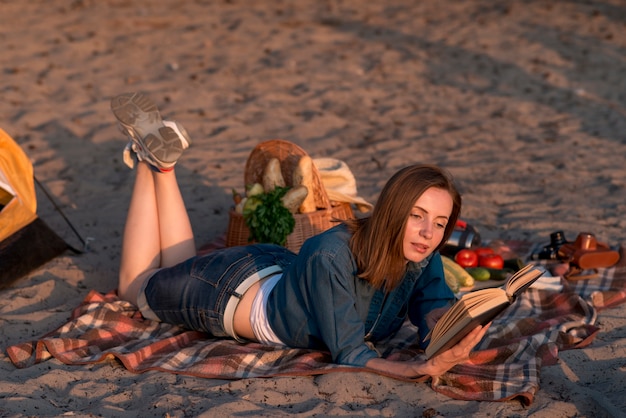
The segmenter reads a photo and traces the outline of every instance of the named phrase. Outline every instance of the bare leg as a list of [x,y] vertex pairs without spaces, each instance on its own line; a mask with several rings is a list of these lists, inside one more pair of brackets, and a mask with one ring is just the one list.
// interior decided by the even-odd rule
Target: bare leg
[[153,172],[147,164],[139,162],[124,233],[118,289],[121,298],[136,304],[138,292],[145,279],[151,275],[157,268],[172,266],[193,256],[196,252],[192,229],[177,182],[174,170],[163,173]]
[[190,258],[196,254],[196,248],[192,229],[188,214],[179,188],[174,170],[166,173],[154,173],[155,185],[159,219],[159,228],[161,240],[161,262],[160,267],[166,267],[175,265]]

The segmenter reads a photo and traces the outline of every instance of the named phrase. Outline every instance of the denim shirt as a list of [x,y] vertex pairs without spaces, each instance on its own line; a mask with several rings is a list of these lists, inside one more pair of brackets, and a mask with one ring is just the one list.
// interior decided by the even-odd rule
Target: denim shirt
[[302,247],[296,259],[283,272],[283,277],[275,286],[269,297],[267,311],[269,324],[279,338],[290,347],[328,349],[335,363],[362,367],[372,358],[378,357],[378,353],[367,345],[368,341],[375,342],[394,334],[408,317],[418,328],[418,338],[420,343],[429,331],[424,316],[433,309],[448,305],[455,297],[445,282],[440,254],[435,253],[420,263],[409,263],[406,273],[400,285],[388,293],[374,288],[366,281],[357,277],[357,265],[348,244],[351,235],[345,225],[339,225],[307,240]]

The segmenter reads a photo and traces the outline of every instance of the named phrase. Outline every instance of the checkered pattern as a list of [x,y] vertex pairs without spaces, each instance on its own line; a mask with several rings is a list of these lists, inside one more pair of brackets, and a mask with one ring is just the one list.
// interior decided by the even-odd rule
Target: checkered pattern
[[[76,365],[102,362],[109,357],[117,357],[132,373],[157,370],[208,378],[231,379],[278,376],[313,375],[334,372],[359,372],[365,369],[333,364],[329,354],[323,351],[271,347],[253,343],[239,344],[229,339],[216,339],[202,333],[144,319],[133,305],[118,298],[115,292],[104,294],[92,291],[73,313],[69,322],[39,340],[11,346],[6,351],[17,368],[28,367],[54,357],[63,363]],[[469,364],[457,366],[444,376],[430,381],[432,389],[456,399],[471,400],[502,400],[517,398],[529,406],[539,386],[539,374],[542,366],[556,363],[559,351],[583,347],[591,343],[600,329],[595,325],[598,311],[626,302],[626,267],[621,266],[599,271],[598,278],[576,282],[559,292],[531,288],[495,320],[486,337],[472,354]],[[416,329],[408,323],[391,339],[375,346],[384,358],[399,360],[423,358],[423,354],[415,345]],[[423,377],[412,381],[423,382],[428,379]]]

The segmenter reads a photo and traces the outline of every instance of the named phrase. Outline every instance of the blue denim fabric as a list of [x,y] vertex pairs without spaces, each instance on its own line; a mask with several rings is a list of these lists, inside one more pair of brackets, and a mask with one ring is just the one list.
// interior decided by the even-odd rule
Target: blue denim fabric
[[206,332],[217,337],[226,337],[223,313],[230,297],[236,295],[235,290],[241,282],[251,275],[267,267],[278,265],[284,268],[295,258],[295,254],[282,247],[268,244],[250,246],[232,247],[192,258],[175,266],[157,271],[149,280],[145,288],[145,297],[150,308],[162,321],[195,330]]
[[455,297],[445,282],[440,254],[436,253],[421,263],[409,263],[405,277],[399,286],[387,294],[373,288],[365,281],[357,277],[357,266],[348,245],[350,234],[345,226],[340,225],[307,240],[300,250],[296,261],[283,271],[283,277],[274,288],[268,301],[267,312],[270,325],[280,339],[289,346],[328,349],[335,363],[362,366],[379,355],[367,345],[366,341],[376,342],[393,334],[399,329],[408,316],[419,329],[420,342],[428,332],[424,316],[434,308],[447,306]]
[[283,277],[275,286],[268,299],[267,312],[269,324],[281,341],[291,347],[329,350],[335,363],[362,366],[379,355],[367,345],[367,341],[375,342],[391,335],[399,329],[408,316],[419,328],[420,342],[428,331],[424,316],[433,309],[450,303],[454,297],[444,280],[442,263],[438,253],[421,263],[409,263],[405,277],[399,286],[387,294],[373,288],[365,281],[357,277],[356,265],[348,244],[350,235],[345,226],[340,225],[306,241],[297,256],[283,247],[265,244],[251,246],[226,248],[200,257],[194,257],[176,266],[159,270],[148,282],[145,289],[147,304],[162,321],[209,333],[218,337],[226,337],[223,314],[226,304],[241,282],[254,273],[273,265],[279,265],[283,270]]

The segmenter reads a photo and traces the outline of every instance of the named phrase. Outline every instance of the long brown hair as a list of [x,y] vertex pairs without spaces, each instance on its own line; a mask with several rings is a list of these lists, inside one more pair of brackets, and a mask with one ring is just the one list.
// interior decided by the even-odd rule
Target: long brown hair
[[389,291],[398,285],[402,279],[406,269],[406,261],[403,250],[403,241],[408,217],[415,203],[427,189],[434,187],[448,191],[453,201],[453,209],[445,229],[443,238],[435,250],[439,250],[451,235],[461,211],[461,197],[454,184],[451,175],[446,171],[433,165],[412,165],[402,169],[392,176],[384,187],[370,216],[364,219],[347,221],[346,223],[353,233],[349,246],[355,257],[360,277],[366,280],[376,288]]

